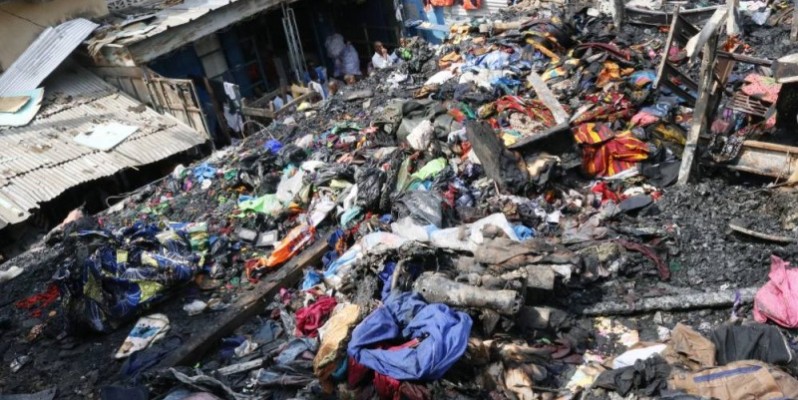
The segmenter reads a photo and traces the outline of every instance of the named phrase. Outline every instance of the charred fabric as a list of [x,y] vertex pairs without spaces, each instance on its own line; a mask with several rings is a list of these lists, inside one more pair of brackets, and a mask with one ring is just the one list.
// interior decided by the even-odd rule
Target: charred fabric
[[798,398],[793,330],[798,327],[798,272],[788,264],[798,255],[792,150],[796,113],[784,88],[790,87],[790,6],[785,2],[742,2],[737,10],[709,4],[699,13],[671,8],[630,12],[621,27],[593,7],[569,14],[546,2],[518,3],[499,16],[450,27],[449,37],[441,46],[408,37],[396,51],[401,63],[345,87],[325,101],[304,104],[237,144],[140,189],[98,216],[73,215],[34,248],[2,265],[0,399],[100,398],[105,399],[389,399]]

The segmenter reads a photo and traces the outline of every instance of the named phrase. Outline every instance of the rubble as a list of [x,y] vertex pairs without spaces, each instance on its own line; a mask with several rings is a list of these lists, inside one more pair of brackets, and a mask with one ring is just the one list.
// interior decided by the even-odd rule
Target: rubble
[[277,111],[248,112],[275,120],[255,134],[193,165],[181,166],[96,216],[76,211],[38,247],[1,265],[0,322],[3,393],[32,393],[29,398],[53,398],[53,384],[61,397],[221,398],[540,399],[571,398],[778,398],[798,395],[792,331],[798,324],[790,292],[798,246],[793,139],[778,121],[786,117],[792,59],[765,49],[757,32],[789,32],[785,22],[758,23],[784,4],[775,1],[756,11],[706,3],[690,11],[655,4],[648,10],[615,2],[611,16],[589,7],[574,12],[524,1],[496,18],[451,27],[449,40],[438,46],[407,37],[396,54],[405,61],[351,84],[312,104],[315,95],[301,96]]

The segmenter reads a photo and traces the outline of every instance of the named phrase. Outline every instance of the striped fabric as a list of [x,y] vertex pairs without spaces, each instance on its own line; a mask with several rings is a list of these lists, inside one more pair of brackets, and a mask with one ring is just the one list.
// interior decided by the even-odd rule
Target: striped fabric
[[614,175],[632,167],[638,162],[648,158],[648,148],[646,144],[633,136],[629,130],[616,134],[608,125],[600,123],[585,123],[578,126],[574,131],[575,140],[582,146],[582,162],[584,170],[591,176],[605,177]]

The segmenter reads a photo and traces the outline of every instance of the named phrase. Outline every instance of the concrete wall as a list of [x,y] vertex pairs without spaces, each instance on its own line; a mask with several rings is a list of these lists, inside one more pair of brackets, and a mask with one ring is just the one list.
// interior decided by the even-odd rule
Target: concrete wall
[[108,8],[105,0],[55,0],[43,2],[36,2],[25,0],[14,0],[9,2],[0,3],[0,36],[2,43],[0,47],[0,71],[6,70],[27,48],[45,28],[78,17],[82,17],[90,19],[103,16],[108,14]]

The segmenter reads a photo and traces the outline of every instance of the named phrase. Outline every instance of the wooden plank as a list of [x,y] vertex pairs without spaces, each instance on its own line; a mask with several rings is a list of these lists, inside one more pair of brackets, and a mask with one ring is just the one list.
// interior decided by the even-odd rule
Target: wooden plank
[[524,184],[528,181],[528,174],[525,168],[521,168],[518,157],[515,153],[507,150],[492,127],[484,121],[467,121],[466,126],[466,136],[472,145],[472,149],[483,167],[486,176],[494,181],[502,192],[516,193],[523,189]]
[[728,16],[728,10],[725,6],[716,10],[710,19],[701,30],[700,33],[689,40],[685,47],[687,54],[690,58],[690,63],[695,62],[698,55],[698,49],[703,47],[713,35],[717,34],[718,29]]
[[699,136],[706,129],[708,118],[707,113],[711,95],[711,91],[714,81],[712,78],[714,71],[715,57],[717,50],[718,34],[714,33],[704,47],[702,62],[700,74],[699,94],[694,111],[692,124],[690,129],[682,156],[681,164],[677,183],[680,185],[686,185],[689,180]]
[[739,21],[739,0],[726,0],[727,4],[726,5],[729,11],[727,20],[726,29],[726,34],[730,36],[740,35],[741,31],[738,21]]
[[527,80],[533,87],[539,98],[549,109],[552,113],[557,123],[560,124],[567,122],[569,119],[569,115],[562,106],[558,99],[541,77],[534,71],[530,71]]
[[769,59],[754,57],[742,54],[731,53],[724,51],[719,51],[716,57],[723,59],[729,59],[737,61],[756,65],[760,65],[769,67],[773,65],[773,61]]
[[567,120],[563,123],[559,124],[544,131],[538,134],[523,137],[516,142],[509,146],[508,145],[508,149],[515,150],[540,141],[547,138],[551,137],[558,133],[563,133],[569,131],[570,125]]
[[242,106],[241,110],[243,115],[250,117],[258,117],[271,119],[275,119],[275,115],[271,110],[263,108],[250,107],[246,106]]
[[798,53],[794,53],[792,54],[786,55],[779,58],[773,63],[772,67],[773,71],[773,75],[777,83],[789,83],[798,81]]
[[674,36],[677,29],[677,21],[679,20],[679,16],[681,7],[677,7],[674,13],[674,17],[669,30],[668,33],[662,58],[659,65],[656,77],[652,86],[655,90],[658,88],[661,82],[666,71],[665,69],[668,62],[667,60],[667,56],[670,52],[670,49],[673,43]]
[[[655,26],[666,26],[672,23],[674,18],[673,14],[661,11],[656,11],[630,7],[626,7],[625,12],[626,16],[626,20],[630,23]],[[681,15],[688,21],[695,24],[703,21],[711,16],[720,6],[712,6],[708,7],[698,8],[687,10],[682,10]]]
[[145,74],[140,67],[96,67],[91,69],[94,73],[102,77],[114,77],[137,78],[145,78]]
[[306,100],[311,98],[317,94],[315,91],[311,91],[297,97],[291,101],[287,103],[282,107],[278,110],[274,112],[274,115],[277,116],[291,109],[290,108],[295,106]]
[[623,0],[613,0],[613,11],[612,13],[613,23],[616,29],[620,29],[623,25],[625,18],[625,6]]
[[772,235],[752,230],[744,227],[740,222],[736,221],[729,222],[729,228],[734,231],[740,233],[750,236],[757,239],[769,241],[781,244],[788,244],[795,243],[797,240],[793,238],[785,236],[777,235]]
[[238,0],[211,11],[190,22],[170,28],[156,35],[132,44],[128,46],[129,51],[136,64],[143,65],[158,57],[178,49],[183,46],[194,42],[201,38],[223,29],[266,10],[279,7],[281,3],[292,3],[298,0]]
[[300,281],[304,268],[320,260],[327,249],[327,240],[320,238],[311,246],[297,255],[284,265],[275,273],[269,275],[267,280],[261,281],[255,289],[242,297],[211,324],[201,331],[194,332],[182,346],[174,351],[158,365],[157,369],[169,368],[179,365],[187,365],[198,361],[209,350],[219,343],[222,338],[230,334],[249,319],[264,311],[265,307],[278,292],[283,287],[296,285]]
[[793,8],[794,6],[792,24],[790,38],[793,42],[798,41],[798,3],[794,2],[792,3],[794,3]]

